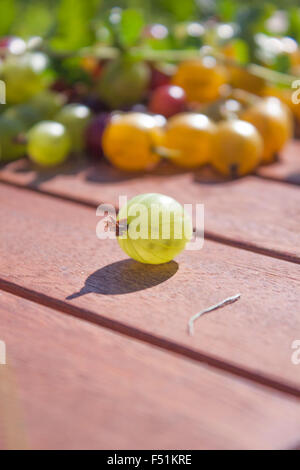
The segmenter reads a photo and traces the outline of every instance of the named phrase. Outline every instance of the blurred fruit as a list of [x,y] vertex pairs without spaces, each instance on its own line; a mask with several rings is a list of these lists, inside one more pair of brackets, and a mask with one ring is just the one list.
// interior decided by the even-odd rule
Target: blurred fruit
[[133,112],[146,113],[146,114],[148,113],[148,109],[146,105],[144,104],[139,103],[132,106],[127,110]]
[[173,85],[165,85],[156,89],[152,94],[150,98],[149,109],[152,113],[164,115],[167,118],[184,111],[186,106],[186,95],[184,90],[180,87]]
[[230,98],[228,99],[221,99],[214,102],[203,108],[202,112],[209,117],[212,121],[217,122],[227,119],[232,118],[238,118],[239,115],[243,108],[243,106],[241,102],[235,99]]
[[102,65],[98,58],[92,57],[87,56],[82,59],[81,65],[83,69],[91,75],[94,79],[99,78],[102,72]]
[[24,156],[26,152],[26,147],[24,142],[19,138],[25,130],[23,123],[19,120],[15,118],[3,115],[0,116],[0,162],[5,162],[15,160]]
[[102,142],[102,137],[105,129],[109,122],[110,118],[110,113],[100,113],[92,119],[88,126],[86,130],[86,149],[90,152],[92,156],[98,157],[103,155]]
[[290,56],[291,58],[291,62],[293,67],[296,67],[300,65],[300,48],[298,47],[293,53],[292,52]]
[[160,264],[169,262],[185,248],[187,242],[192,238],[193,230],[191,219],[185,212],[183,206],[174,199],[161,194],[151,193],[136,196],[120,209],[118,216],[118,220],[120,229],[118,240],[120,246],[129,256],[137,261],[148,264]]
[[246,175],[254,170],[260,164],[263,147],[262,139],[259,133],[253,125],[244,121],[233,119],[228,121],[224,121],[218,124],[214,142],[212,162],[213,166],[221,173],[226,176],[235,177]]
[[51,167],[62,163],[66,160],[71,149],[71,139],[65,127],[60,123],[52,121],[42,121],[34,126],[28,133],[28,153],[30,158],[33,162],[43,166]]
[[236,58],[236,49],[234,43],[230,42],[228,42],[221,46],[220,49],[221,52],[226,58],[235,60]]
[[293,98],[293,94],[296,93],[297,102],[300,97],[299,89],[280,88],[273,86],[269,86],[264,89],[263,95],[269,97],[276,97],[290,109],[297,120],[300,124],[300,103],[294,102]]
[[266,84],[265,80],[262,78],[249,73],[249,71],[243,68],[232,66],[228,68],[230,75],[230,83],[232,87],[244,90],[257,95],[261,95]]
[[39,53],[27,53],[21,56],[9,56],[1,63],[0,72],[0,78],[6,83],[6,98],[8,104],[16,104],[24,102],[30,99],[35,95],[44,89],[47,85],[43,74],[47,66],[48,60],[46,54]]
[[15,105],[8,108],[3,114],[3,116],[7,116],[9,118],[18,120],[22,122],[24,126],[24,128],[28,129],[41,120],[42,116],[38,109],[30,103],[22,103],[24,104]]
[[51,90],[52,90],[59,93],[64,93],[68,90],[70,86],[66,81],[64,78],[60,77],[53,82],[51,86]]
[[34,96],[30,102],[38,111],[42,117],[42,120],[51,120],[60,109],[66,102],[66,98],[63,94],[59,93],[49,90],[45,90],[40,93]]
[[24,126],[28,129],[41,120],[47,120],[53,118],[54,114],[61,108],[65,101],[64,96],[47,90],[45,90],[32,98],[30,101],[9,107],[3,114],[10,118],[17,119],[23,122]]
[[151,75],[150,84],[149,86],[150,90],[154,90],[159,87],[170,84],[171,79],[170,75],[167,74],[163,71],[162,70],[152,66],[151,71]]
[[278,99],[274,97],[269,97],[259,101],[254,105],[250,107],[241,114],[241,119],[242,119],[251,123],[258,129],[263,139],[264,146],[262,156],[263,163],[268,163],[272,161],[277,153],[282,149],[285,144],[291,137],[293,133],[293,124],[291,114],[288,108]]
[[51,86],[51,90],[60,94],[63,94],[68,103],[73,102],[81,102],[88,97],[88,88],[87,84],[80,81],[77,81],[71,84],[67,82],[64,78],[58,78]]
[[235,89],[235,88],[230,90],[228,94],[226,96],[227,99],[232,99],[238,101],[243,108],[246,108],[254,104],[260,100],[261,98],[256,95],[245,90],[239,89]]
[[80,104],[71,103],[66,105],[57,113],[55,117],[55,121],[59,122],[65,126],[71,138],[72,144],[72,149],[77,152],[82,151],[85,147],[85,135],[87,127],[91,119],[91,113],[88,107],[84,105]]
[[101,99],[112,108],[119,108],[123,106],[135,104],[137,102],[141,101],[145,94],[150,80],[150,71],[147,65],[143,62],[135,62],[129,59],[116,59],[106,64],[101,75],[98,88]]
[[164,142],[165,128],[166,128],[167,120],[164,116],[157,114],[158,115],[153,115],[154,120],[155,119],[156,123],[156,127],[151,131],[151,134],[153,141],[155,147],[158,152],[158,147],[162,147]]
[[205,57],[201,60],[196,60],[184,62],[178,66],[178,68],[172,80],[173,84],[181,87],[185,90],[188,102],[206,103],[217,99],[220,95],[220,89],[227,81],[227,73],[225,68],[221,65],[217,64],[216,60],[212,57]]
[[172,160],[176,165],[188,168],[196,167],[208,163],[212,157],[212,153],[213,141],[215,137],[216,127],[212,121],[206,116],[202,114],[192,113],[182,113],[170,118],[167,124],[162,146],[169,149],[173,152]]
[[89,108],[93,113],[98,113],[106,111],[109,111],[109,109],[100,99],[100,98],[93,93],[89,93],[88,95],[82,98],[81,98],[77,101],[73,101],[76,102],[83,104]]
[[133,171],[140,171],[150,169],[156,165],[160,158],[155,152],[153,147],[156,145],[157,137],[156,133],[160,126],[159,121],[153,117],[149,115],[141,113],[128,113],[114,115],[104,132],[102,142],[104,153],[111,163],[122,170]]

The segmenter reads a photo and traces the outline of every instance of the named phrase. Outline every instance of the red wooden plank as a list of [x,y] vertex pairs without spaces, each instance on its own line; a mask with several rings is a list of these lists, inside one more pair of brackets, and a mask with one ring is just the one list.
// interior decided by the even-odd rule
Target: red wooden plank
[[[33,171],[24,170],[25,162],[16,162],[13,167],[1,170],[0,178],[18,185],[26,185],[51,194],[83,202],[89,205],[96,206],[102,202],[118,205],[120,195],[125,195],[129,198],[144,192],[160,192],[174,197],[183,203],[205,203],[206,236],[215,240],[240,246],[244,248],[300,263],[300,246],[299,242],[300,220],[299,214],[300,194],[297,187],[273,182],[254,177],[248,177],[240,180],[215,184],[207,184],[208,177],[207,172],[179,173],[166,164],[151,175],[125,175],[102,162],[96,167],[91,167],[83,170],[81,165],[78,174],[74,168],[67,170],[63,174],[47,173],[38,175]],[[210,181],[217,181],[214,176]]]
[[280,156],[278,162],[273,164],[261,167],[258,171],[258,175],[272,180],[281,181],[297,185],[300,185],[300,140],[296,140],[289,143]]
[[[232,366],[241,368],[257,380],[262,375],[266,381],[273,380],[300,391],[300,372],[291,361],[291,344],[300,335],[300,319],[298,311],[300,295],[300,277],[298,265],[208,241],[200,252],[187,251],[179,256],[177,261],[163,266],[145,266],[127,259],[115,240],[97,240],[95,233],[97,220],[95,210],[72,203],[5,186],[0,186],[0,216],[3,223],[0,228],[0,286],[41,302],[46,303],[74,315],[81,315],[90,320],[195,358],[224,367]],[[242,295],[241,299],[232,305],[203,317],[196,326],[195,337],[187,335],[187,321],[193,314],[239,291]]]
[[6,341],[8,366],[0,366],[0,428],[1,448],[66,449],[90,449],[163,448],[184,449],[289,448],[294,446],[300,431],[300,413],[297,401],[281,394],[210,369],[126,337],[61,314],[53,310],[0,291],[0,324],[1,338]]

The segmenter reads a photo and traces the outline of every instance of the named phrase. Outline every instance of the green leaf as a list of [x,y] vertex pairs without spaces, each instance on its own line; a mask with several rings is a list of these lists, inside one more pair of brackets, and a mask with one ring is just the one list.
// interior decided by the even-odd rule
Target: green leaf
[[219,15],[222,21],[227,21],[225,22],[233,21],[236,15],[238,8],[238,6],[236,0],[220,0],[217,4],[217,12]]
[[62,50],[70,51],[90,45],[94,39],[94,34],[91,23],[93,18],[96,14],[99,4],[99,0],[60,0],[57,13],[57,32],[56,36],[52,41],[52,47]]
[[[196,9],[198,6],[194,0],[182,0],[178,1],[174,0],[157,0],[157,8],[161,8],[167,12],[167,13],[172,15],[172,19],[176,21],[184,21],[189,20],[194,18]],[[207,4],[207,0],[206,1]]]
[[53,11],[48,4],[44,3],[31,2],[26,5],[24,5],[21,16],[19,16],[12,29],[13,33],[24,38],[35,35],[45,37],[50,29],[54,24]]
[[275,70],[282,73],[289,73],[291,68],[291,61],[289,56],[285,54],[281,54],[277,56],[272,67]]
[[300,40],[300,8],[296,7],[289,9],[288,19],[289,17],[289,29],[288,34],[294,38],[299,42]]
[[1,10],[2,12],[0,16],[0,36],[2,36],[8,34],[10,30],[12,24],[15,18],[17,8],[15,0],[1,0]]
[[250,60],[249,55],[249,49],[248,45],[244,40],[240,39],[236,39],[234,42],[234,46],[236,58],[239,63],[243,64],[247,64],[249,61]]
[[130,47],[136,44],[136,43],[140,38],[141,33],[143,28],[145,24],[143,16],[141,12],[137,10],[133,9],[128,9],[124,11],[123,10],[119,27],[120,42],[126,47]]

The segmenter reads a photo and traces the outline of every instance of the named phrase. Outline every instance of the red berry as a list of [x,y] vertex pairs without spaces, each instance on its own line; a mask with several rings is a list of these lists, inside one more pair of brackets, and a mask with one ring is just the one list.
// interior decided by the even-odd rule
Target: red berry
[[184,111],[186,106],[186,96],[185,92],[181,87],[170,85],[164,85],[154,90],[150,98],[149,106],[149,110],[153,113],[162,115],[168,118],[176,114],[180,113]]
[[110,114],[103,112],[94,117],[90,123],[86,131],[86,145],[87,149],[93,157],[98,157],[103,155],[102,147],[102,136],[105,129],[110,119]]
[[157,88],[170,83],[171,77],[165,73],[160,70],[159,70],[156,68],[152,67],[151,70],[150,90],[154,90]]

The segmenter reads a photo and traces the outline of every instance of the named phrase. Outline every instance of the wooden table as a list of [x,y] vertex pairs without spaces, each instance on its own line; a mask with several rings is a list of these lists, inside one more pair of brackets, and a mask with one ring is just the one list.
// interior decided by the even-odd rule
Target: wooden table
[[[300,339],[300,143],[293,142],[285,149],[280,162],[259,170],[258,174],[235,181],[225,182],[206,172],[182,173],[163,165],[151,175],[143,176],[121,174],[102,161],[96,164],[80,162],[66,165],[59,173],[39,172],[23,160],[12,163],[0,169],[0,340],[5,341],[7,350],[7,365],[0,365],[0,447],[5,449],[295,449],[300,447],[300,365],[293,364],[292,356],[300,358],[292,347],[293,342]],[[98,240],[95,231],[98,220],[95,209],[102,202],[117,204],[119,194],[130,196],[147,191],[167,193],[184,203],[205,203],[205,243],[201,252],[185,251],[173,262],[160,266],[145,266],[128,259],[114,240]],[[198,311],[240,291],[242,297],[238,302],[203,317],[197,323],[192,337],[187,334],[187,320]]]

